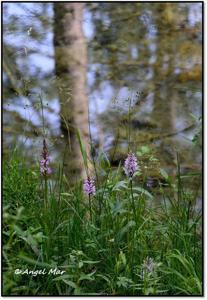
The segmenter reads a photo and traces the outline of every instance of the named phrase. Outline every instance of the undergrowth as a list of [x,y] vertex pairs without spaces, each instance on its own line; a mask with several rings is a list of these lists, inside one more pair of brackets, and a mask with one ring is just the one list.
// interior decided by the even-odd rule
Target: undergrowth
[[[47,190],[44,189],[44,183],[38,167],[28,166],[20,155],[16,154],[4,160],[3,171],[4,175],[3,188],[3,295],[202,295],[202,240],[201,236],[202,222],[202,216],[196,205],[197,198],[195,194],[189,192],[183,183],[178,160],[178,170],[175,178],[169,176],[164,170],[160,169],[160,175],[165,184],[160,184],[158,190],[148,189],[139,181],[140,171],[131,180],[124,175],[122,164],[114,171],[105,155],[100,156],[96,163],[105,168],[102,173],[105,174],[96,187],[96,194],[91,196],[90,203],[88,197],[83,193],[81,181],[72,187],[64,179],[61,171],[52,174],[47,182]],[[46,205],[44,192],[47,192]],[[47,274],[36,274],[40,271]],[[34,274],[27,274],[30,270]]]

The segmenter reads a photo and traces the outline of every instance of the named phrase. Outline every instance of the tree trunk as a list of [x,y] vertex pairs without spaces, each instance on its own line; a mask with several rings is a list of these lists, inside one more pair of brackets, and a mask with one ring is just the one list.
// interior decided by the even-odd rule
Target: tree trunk
[[68,2],[64,3],[55,2],[54,5],[54,35],[55,57],[56,78],[61,106],[61,126],[67,147],[65,153],[65,173],[67,177],[80,178],[86,177],[82,156],[76,134],[78,130],[85,145],[88,156],[90,152],[89,147],[88,113],[88,105],[86,93],[87,55],[87,47],[85,38],[83,33],[82,24],[84,3],[72,3]]

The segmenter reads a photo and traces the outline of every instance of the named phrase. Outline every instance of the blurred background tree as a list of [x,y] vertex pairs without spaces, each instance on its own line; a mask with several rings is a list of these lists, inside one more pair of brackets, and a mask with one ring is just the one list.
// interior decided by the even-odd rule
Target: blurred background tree
[[[38,95],[42,93],[46,122],[47,134],[51,141],[51,151],[55,159],[65,151],[65,138],[67,138],[64,119],[74,128],[81,127],[87,145],[88,133],[86,104],[89,103],[89,115],[94,146],[97,150],[92,154],[96,156],[103,150],[107,152],[110,158],[111,149],[118,138],[117,159],[125,157],[128,147],[128,127],[131,126],[131,146],[135,152],[141,145],[147,145],[156,150],[162,165],[171,170],[175,167],[175,149],[180,151],[184,168],[199,169],[201,162],[201,152],[198,147],[194,147],[192,141],[199,125],[198,119],[202,113],[202,3],[101,3],[73,4],[65,6],[60,3],[3,3],[3,31],[4,35],[3,60],[3,80],[4,84],[3,95],[3,111],[4,153],[10,148],[14,140],[22,144],[22,151],[34,158],[33,151],[41,145],[42,125]],[[83,41],[82,29],[87,39],[87,50],[83,43],[81,49],[72,52],[72,58],[64,60],[62,67],[58,60],[57,47],[53,47],[53,39],[55,46],[62,47],[64,53],[76,44],[74,37],[77,27]],[[70,10],[75,10],[81,5],[77,19],[71,17]],[[84,92],[84,80],[87,71],[87,88]],[[64,27],[64,17],[71,26]],[[77,113],[78,105],[81,105],[80,118]],[[129,103],[131,107],[130,120],[128,116]],[[73,21],[76,28],[71,32]],[[81,75],[74,75],[75,70]],[[65,99],[70,99],[67,106]],[[68,118],[68,113],[73,114]]]
[[61,109],[60,111],[61,123],[61,129],[65,137],[65,171],[68,177],[72,174],[82,178],[86,177],[82,156],[79,143],[77,137],[77,129],[79,132],[82,140],[87,150],[88,157],[90,157],[90,143],[89,136],[88,113],[88,104],[86,92],[87,66],[87,47],[82,25],[83,17],[84,3],[69,3],[65,3],[53,4],[54,8],[54,37],[55,59],[56,78],[63,88],[64,89],[59,89],[59,97]]

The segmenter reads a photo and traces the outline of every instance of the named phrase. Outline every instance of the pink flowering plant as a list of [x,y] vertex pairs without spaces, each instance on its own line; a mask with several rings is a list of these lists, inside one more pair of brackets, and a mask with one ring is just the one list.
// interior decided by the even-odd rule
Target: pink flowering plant
[[47,146],[46,141],[47,140],[43,139],[43,145],[42,158],[40,162],[40,171],[42,175],[42,176],[46,177],[52,174],[52,170],[50,166],[50,160],[51,160],[48,153],[48,149]]
[[44,191],[45,207],[47,207],[48,203],[48,176],[52,174],[52,170],[50,166],[50,158],[49,156],[47,144],[45,138],[44,137],[43,141],[42,160],[41,158],[40,165],[40,172],[42,176],[44,179]]
[[96,191],[95,183],[93,179],[88,176],[86,180],[85,178],[83,185],[83,189],[84,193],[88,195],[89,202],[90,216],[91,222],[92,220],[92,209],[91,196],[95,195]]
[[134,219],[137,224],[137,215],[135,202],[133,192],[132,179],[135,173],[136,172],[140,169],[139,168],[138,164],[137,159],[134,153],[130,152],[125,160],[124,165],[124,170],[126,175],[129,179],[130,183],[131,197],[132,208],[134,215]]
[[132,178],[134,176],[135,172],[137,172],[139,169],[137,161],[137,159],[134,153],[130,152],[125,160],[124,165],[124,169],[126,176],[129,176],[127,177]]

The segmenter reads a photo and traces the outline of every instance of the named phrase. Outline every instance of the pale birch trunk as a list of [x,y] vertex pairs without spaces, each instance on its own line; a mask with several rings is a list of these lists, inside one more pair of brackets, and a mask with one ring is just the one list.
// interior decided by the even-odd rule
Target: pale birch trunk
[[57,80],[59,92],[59,97],[61,105],[61,125],[67,147],[65,155],[65,169],[67,177],[80,178],[78,179],[85,177],[86,175],[79,145],[76,134],[77,129],[79,131],[83,142],[86,146],[88,157],[90,152],[89,148],[88,113],[88,105],[86,91],[87,57],[87,47],[82,26],[84,3],[72,3],[68,2],[64,3],[55,2],[54,5],[54,35],[55,57],[55,64]]

